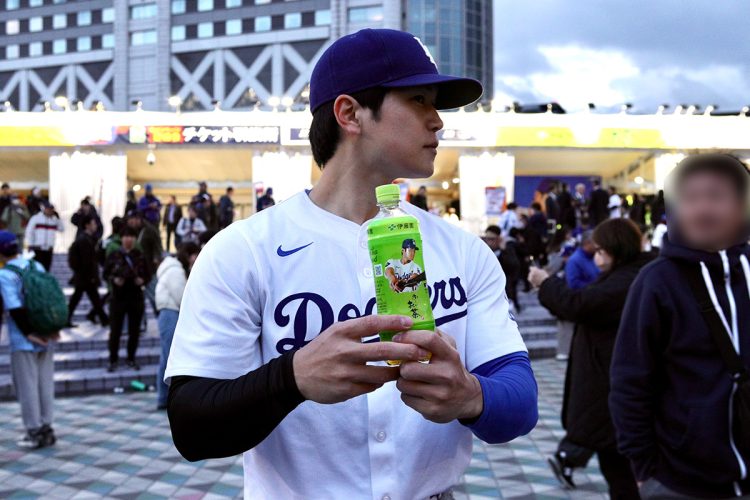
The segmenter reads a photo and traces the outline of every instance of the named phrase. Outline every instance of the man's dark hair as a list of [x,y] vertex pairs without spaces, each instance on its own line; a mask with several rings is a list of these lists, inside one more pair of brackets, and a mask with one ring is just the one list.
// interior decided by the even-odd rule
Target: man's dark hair
[[138,231],[131,227],[127,225],[126,225],[121,229],[120,234],[121,238],[123,238],[127,236],[137,237],[138,235]]
[[614,194],[618,193],[617,192],[617,190],[615,186],[610,186],[609,189],[610,192]]
[[509,236],[513,238],[517,238],[521,236],[522,234],[520,228],[512,227],[509,232]]
[[485,232],[489,232],[494,234],[498,236],[501,234],[501,230],[500,230],[499,226],[495,225],[490,225],[486,228]]
[[514,202],[511,202],[507,204],[507,210],[512,210],[510,211],[517,209],[518,205]]
[[0,189],[9,189],[10,187],[8,183],[3,183],[1,187],[0,185]]
[[687,179],[696,174],[708,173],[724,177],[732,183],[739,198],[743,201],[747,199],[750,189],[750,172],[744,163],[732,155],[717,153],[707,153],[688,156],[680,162],[670,175],[667,189],[673,191],[673,195]]
[[537,202],[535,202],[531,204],[531,208],[537,211],[541,211],[542,209],[541,204]]
[[230,193],[234,191],[234,188],[231,186],[229,186],[228,188],[227,186],[226,193]]
[[[334,155],[340,140],[340,129],[333,111],[334,100],[321,105],[314,113],[309,133],[309,138],[314,160],[321,170]],[[375,119],[379,119],[379,113],[386,95],[389,90],[382,87],[373,88],[350,94],[362,107],[371,110]]]
[[612,268],[616,268],[633,261],[640,255],[642,247],[642,235],[637,225],[629,219],[617,218],[604,221],[595,228],[592,237],[594,243],[612,256],[614,261]]
[[116,216],[112,218],[111,222],[112,230],[112,234],[119,234],[122,228],[125,224],[125,220],[122,217]]
[[598,180],[594,180],[592,183],[593,187],[595,187],[596,188],[601,186],[601,182]]
[[212,230],[208,230],[203,232],[198,235],[198,242],[202,248],[204,246],[217,234],[217,231]]

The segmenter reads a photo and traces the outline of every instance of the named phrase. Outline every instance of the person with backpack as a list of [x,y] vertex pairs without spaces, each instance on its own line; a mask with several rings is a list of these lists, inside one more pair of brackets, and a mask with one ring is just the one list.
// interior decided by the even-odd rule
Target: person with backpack
[[168,388],[163,379],[175,329],[177,324],[181,301],[190,271],[201,250],[201,246],[193,242],[185,242],[179,246],[176,257],[169,256],[164,259],[157,271],[156,301],[159,312],[158,319],[159,331],[161,342],[161,350],[159,368],[157,374],[157,410],[163,410],[167,409]]
[[198,242],[199,235],[207,230],[207,227],[203,220],[198,217],[198,212],[193,204],[188,207],[188,218],[181,218],[177,226],[176,233],[181,238],[182,242]]
[[4,309],[8,314],[7,324],[10,347],[11,374],[16,395],[20,404],[23,423],[26,431],[23,437],[16,442],[20,448],[33,449],[54,445],[57,440],[53,429],[54,383],[54,342],[59,339],[59,330],[64,325],[67,315],[67,307],[64,296],[54,277],[46,273],[42,265],[34,261],[22,258],[19,254],[21,249],[17,237],[11,232],[2,229],[0,233],[0,264],[4,266],[0,271],[0,292]]
[[68,253],[68,261],[73,274],[74,291],[69,303],[69,313],[67,327],[71,328],[76,326],[72,323],[73,315],[84,293],[88,296],[93,308],[87,315],[88,321],[95,322],[97,315],[103,327],[109,326],[109,319],[104,309],[98,290],[100,282],[96,235],[98,228],[98,221],[93,215],[89,214],[82,217],[81,223],[84,230],[71,246]]
[[110,284],[112,291],[110,310],[109,363],[108,371],[113,372],[118,368],[120,340],[125,316],[127,315],[128,324],[127,366],[135,370],[140,369],[136,361],[136,352],[138,347],[140,332],[140,325],[144,312],[144,298],[143,287],[151,278],[144,255],[136,246],[137,231],[127,224],[121,231],[121,248],[111,254],[107,259],[104,272],[104,277]]
[[643,269],[631,289],[623,314],[612,361],[610,406],[620,451],[630,459],[644,499],[681,498],[726,498],[750,496],[750,380],[750,274],[749,219],[750,175],[746,166],[734,157],[722,154],[702,154],[686,157],[668,177],[665,191],[669,226],[658,259]]

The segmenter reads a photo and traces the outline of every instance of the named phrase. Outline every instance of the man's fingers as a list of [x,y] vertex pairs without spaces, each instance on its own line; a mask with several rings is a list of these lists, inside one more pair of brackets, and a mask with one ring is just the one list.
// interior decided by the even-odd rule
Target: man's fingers
[[414,344],[431,353],[435,356],[442,357],[448,356],[455,353],[455,348],[442,336],[433,331],[417,330],[409,330],[394,337],[394,342],[401,343],[409,343]]
[[388,315],[370,315],[361,318],[357,318],[338,323],[333,327],[336,334],[342,335],[349,338],[358,339],[374,335],[381,331],[401,331],[409,329],[414,322],[409,318],[404,316]]
[[418,381],[403,379],[405,378],[399,378],[396,385],[397,389],[403,394],[409,396],[433,401],[443,399],[439,393],[442,388],[435,385]]
[[428,353],[415,344],[406,344],[394,342],[375,342],[363,344],[357,347],[354,353],[355,360],[361,362],[378,361],[397,360],[416,361],[427,356]]
[[378,366],[370,366],[366,365],[358,368],[357,373],[353,374],[351,378],[352,382],[376,385],[381,385],[398,379],[400,375],[398,369],[394,367]]

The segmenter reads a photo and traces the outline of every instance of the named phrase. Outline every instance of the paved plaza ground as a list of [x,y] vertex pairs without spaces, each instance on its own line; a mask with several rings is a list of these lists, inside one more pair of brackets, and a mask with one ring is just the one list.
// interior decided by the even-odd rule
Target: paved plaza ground
[[[166,414],[154,411],[154,393],[129,393],[59,399],[56,403],[56,427],[60,442],[53,448],[27,452],[15,447],[15,441],[22,431],[18,403],[10,402],[0,404],[0,498],[76,498],[158,499],[175,498],[187,500],[233,498],[242,496],[242,466],[240,457],[194,463],[189,463],[180,457],[172,444]],[[531,434],[506,445],[485,445],[476,440],[472,463],[456,492],[457,499],[477,500],[486,498],[527,499],[572,498],[579,499],[604,498],[605,485],[594,460],[585,474],[575,475],[580,487],[572,492],[561,489],[544,461],[562,435],[559,419],[564,364],[551,360],[537,360],[533,364],[540,387],[540,423]]]

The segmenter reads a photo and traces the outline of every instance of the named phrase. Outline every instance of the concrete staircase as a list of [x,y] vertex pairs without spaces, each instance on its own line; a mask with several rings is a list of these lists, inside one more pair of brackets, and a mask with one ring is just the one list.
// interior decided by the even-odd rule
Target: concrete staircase
[[[137,381],[149,386],[155,385],[159,360],[160,346],[156,319],[150,305],[146,304],[147,330],[141,333],[137,359],[141,371],[128,370],[123,363],[115,373],[107,373],[108,357],[107,341],[109,330],[87,321],[85,317],[92,307],[85,295],[74,313],[73,322],[78,328],[63,330],[55,352],[55,388],[57,397],[110,392],[121,389],[131,390],[131,382]],[[532,358],[542,358],[554,356],[557,340],[556,320],[539,304],[535,293],[522,293],[518,294],[523,311],[515,317]],[[14,394],[10,374],[10,355],[7,340],[7,329],[3,327],[3,341],[0,347],[0,401],[14,399]],[[52,272],[57,278],[69,298],[74,289],[69,284],[72,274],[67,265],[67,254],[54,255]],[[124,330],[120,348],[120,359],[124,361],[127,334]],[[106,288],[101,288],[100,295],[106,294]]]

